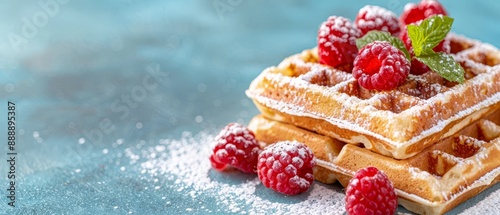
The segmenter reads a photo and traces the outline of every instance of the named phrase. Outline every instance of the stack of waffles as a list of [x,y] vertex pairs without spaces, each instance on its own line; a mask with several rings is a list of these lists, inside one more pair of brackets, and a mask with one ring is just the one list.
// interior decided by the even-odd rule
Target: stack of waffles
[[296,140],[304,143],[312,149],[317,159],[317,166],[314,171],[316,180],[326,183],[339,181],[345,187],[356,171],[367,166],[374,166],[385,172],[393,183],[399,198],[399,204],[416,213],[439,214],[446,212],[500,180],[500,64],[500,51],[491,45],[450,33],[451,54],[464,68],[466,81],[461,84],[450,82],[433,72],[429,72],[419,76],[410,75],[404,84],[391,91],[372,91],[361,88],[350,73],[320,64],[316,48],[288,57],[277,66],[265,69],[251,84],[246,93],[254,102],[261,113],[253,118],[249,126],[263,146],[283,140]]

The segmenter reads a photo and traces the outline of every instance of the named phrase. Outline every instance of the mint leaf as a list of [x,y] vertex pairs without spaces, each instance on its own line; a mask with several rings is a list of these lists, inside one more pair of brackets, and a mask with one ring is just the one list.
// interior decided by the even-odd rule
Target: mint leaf
[[425,64],[432,70],[449,81],[463,83],[465,80],[464,76],[465,72],[461,65],[450,55],[442,53],[435,53],[433,50],[446,36],[449,32],[453,23],[453,18],[441,15],[436,15],[422,21],[420,25],[407,25],[408,35],[411,40],[414,53],[416,59]]
[[424,20],[419,26],[423,29],[424,33],[424,37],[423,50],[430,49],[435,47],[444,39],[451,29],[454,20],[453,18],[441,15],[436,15]]
[[370,31],[361,38],[360,38],[356,40],[356,44],[358,49],[362,49],[366,45],[375,41],[384,41],[388,42],[393,46],[397,48],[402,51],[408,60],[411,61],[411,57],[403,42],[403,41],[398,38],[391,35],[390,33],[381,31]]
[[415,57],[420,61],[425,64],[433,71],[437,73],[444,78],[450,81],[461,83],[465,82],[464,76],[465,72],[461,65],[450,55],[442,53],[436,53],[429,55],[419,56]]
[[451,29],[454,19],[449,17],[440,15],[436,15],[426,19],[422,21],[421,25],[407,25],[408,35],[412,42],[412,46],[414,50],[416,56],[432,54],[431,50],[439,44],[446,36]]
[[376,41],[384,41],[391,42],[392,38],[390,37],[392,37],[388,32],[376,31],[370,31],[362,37],[356,40],[356,44],[358,49],[361,49],[368,44],[373,42]]
[[425,40],[424,30],[419,26],[415,25],[407,25],[408,35],[411,41],[414,52],[414,53],[416,56],[420,56],[423,52],[423,51]]

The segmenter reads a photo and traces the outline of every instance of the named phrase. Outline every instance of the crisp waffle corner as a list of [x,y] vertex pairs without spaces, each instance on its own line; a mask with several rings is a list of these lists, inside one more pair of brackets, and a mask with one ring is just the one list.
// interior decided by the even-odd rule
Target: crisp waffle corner
[[451,33],[447,36],[451,43],[452,56],[465,68],[465,82],[461,84],[449,82],[432,71],[419,76],[410,75],[405,83],[392,91],[370,91],[360,87],[350,73],[319,64],[316,48],[288,57],[277,66],[265,69],[251,84],[246,93],[262,113],[250,121],[249,127],[264,146],[282,140],[296,140],[306,143],[313,151],[318,160],[314,178],[325,183],[339,182],[345,186],[358,169],[368,166],[375,166],[387,173],[397,190],[400,204],[413,212],[429,214],[440,214],[446,212],[500,180],[500,160],[496,159],[500,154],[500,51],[491,45]]

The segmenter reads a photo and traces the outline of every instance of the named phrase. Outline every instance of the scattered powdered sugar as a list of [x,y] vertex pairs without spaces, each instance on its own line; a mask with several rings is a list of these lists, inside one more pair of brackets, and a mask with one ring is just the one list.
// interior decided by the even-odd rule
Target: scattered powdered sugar
[[486,196],[484,200],[477,203],[476,207],[473,207],[466,209],[461,213],[459,214],[465,214],[463,215],[470,214],[494,214],[498,213],[499,210],[500,212],[500,205],[498,202],[498,196],[500,196],[500,190],[496,190],[490,195]]
[[[140,149],[130,148],[125,149],[125,155],[129,158],[131,163],[140,162],[140,173],[151,176],[149,178],[166,178],[169,182],[164,186],[169,187],[180,196],[187,196],[194,200],[209,199],[215,199],[212,203],[216,209],[205,208],[204,213],[217,213],[260,214],[284,214],[288,213],[299,214],[345,214],[345,208],[344,195],[339,185],[325,185],[318,182],[313,183],[308,192],[295,196],[284,196],[264,187],[256,175],[245,174],[238,171],[218,172],[212,169],[208,158],[211,152],[214,136],[207,132],[203,131],[196,135],[186,132],[180,140],[161,139],[157,145]],[[201,208],[191,207],[187,208],[178,208],[178,211],[169,211],[181,213],[188,211],[192,212]],[[170,202],[174,205],[182,203]]]
[[[206,214],[218,214],[222,213],[243,214],[345,214],[345,196],[343,190],[339,184],[325,185],[315,181],[308,191],[302,194],[294,196],[286,196],[275,192],[263,186],[256,175],[247,174],[236,171],[218,172],[212,169],[208,158],[211,152],[213,144],[214,135],[206,130],[194,135],[186,131],[180,139],[161,139],[157,143],[141,148],[132,147],[124,149],[124,155],[130,164],[135,164],[143,177],[152,183],[150,189],[155,192],[167,196],[162,198],[167,206],[166,210],[170,213],[183,213],[188,212]],[[498,198],[500,191],[494,190],[477,200],[467,203],[463,206],[458,206],[460,210],[467,209],[464,214],[483,212],[487,214],[498,209]],[[500,169],[499,167],[470,186],[474,187],[483,184],[489,184],[492,179],[491,175],[496,175]],[[429,178],[429,173],[415,168],[409,168],[415,178]],[[196,202],[204,202],[209,205],[194,205],[184,202],[186,198]],[[419,199],[411,194],[398,192],[401,195]],[[324,161],[317,161],[325,165]],[[124,166],[120,170],[125,171]],[[130,171],[135,167],[131,166]]]

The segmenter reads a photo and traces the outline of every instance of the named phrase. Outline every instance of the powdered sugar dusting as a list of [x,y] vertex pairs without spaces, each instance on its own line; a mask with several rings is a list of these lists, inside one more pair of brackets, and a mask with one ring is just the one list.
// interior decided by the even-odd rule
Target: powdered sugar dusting
[[[153,178],[167,178],[167,187],[169,187],[180,196],[186,196],[196,201],[205,201],[212,198],[215,209],[189,206],[188,208],[178,208],[171,212],[196,212],[205,214],[210,213],[218,214],[223,213],[250,214],[284,214],[288,213],[301,214],[345,214],[344,196],[339,185],[328,186],[315,182],[306,193],[295,196],[284,196],[264,187],[256,175],[246,174],[239,171],[218,172],[212,169],[208,158],[211,152],[214,136],[204,131],[196,135],[186,132],[181,139],[176,140],[168,139],[159,140],[156,146],[148,148],[137,149],[133,147],[125,149],[125,154],[131,161],[140,163],[140,172]],[[151,156],[153,151],[156,156]]]
[[[254,138],[254,135],[246,128],[242,125],[238,124],[231,124],[222,129],[221,131],[216,137],[216,139],[225,143],[226,141],[224,137],[228,136],[232,134],[234,135],[235,142],[239,142],[244,143],[244,148],[247,148],[255,144],[250,140]],[[228,146],[231,147],[236,151],[236,146],[232,145]]]
[[359,29],[365,33],[371,30],[380,30],[393,33],[396,35],[400,30],[400,26],[398,16],[393,12],[384,8],[377,6],[367,5],[361,8],[355,21],[355,22]]
[[330,16],[326,21],[322,23],[319,29],[318,33],[318,37],[319,51],[320,55],[326,58],[330,58],[331,63],[339,64],[340,63],[345,63],[353,60],[357,53],[356,43],[355,40],[361,36],[361,33],[357,27],[348,19],[344,17],[336,16]]
[[[346,18],[342,17],[333,16],[328,19],[332,23],[331,25],[327,25],[323,24],[320,28],[318,33],[320,38],[321,37],[328,36],[329,34],[329,41],[342,42],[340,43],[347,42],[351,42],[356,39],[358,35],[359,37],[359,32],[357,31],[357,27]],[[337,30],[343,33],[342,35],[334,35],[330,33],[332,29]]]

